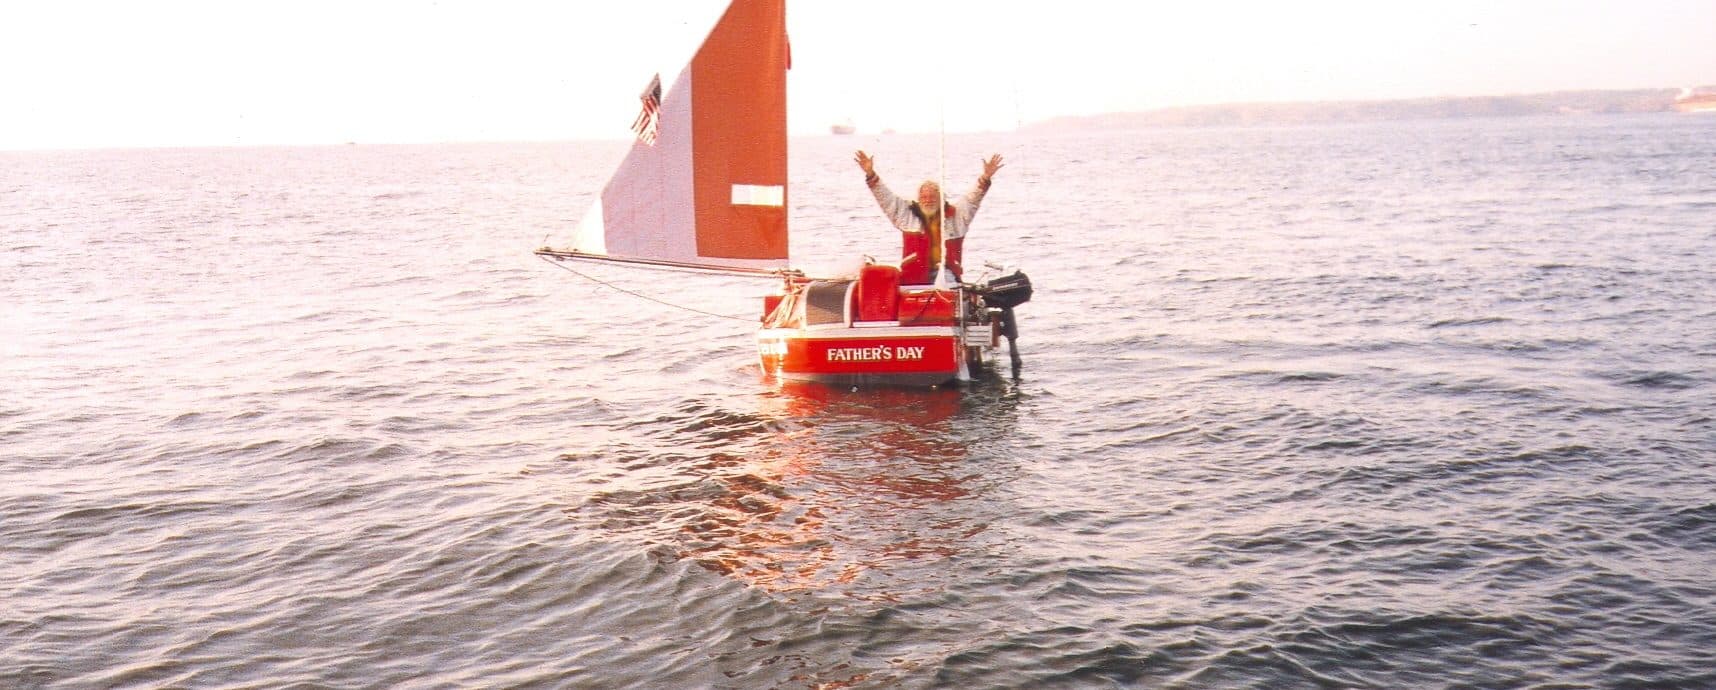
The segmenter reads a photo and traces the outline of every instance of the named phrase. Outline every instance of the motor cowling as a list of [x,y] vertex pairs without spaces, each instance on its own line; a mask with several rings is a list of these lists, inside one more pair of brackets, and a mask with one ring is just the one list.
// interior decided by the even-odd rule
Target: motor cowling
[[977,286],[976,291],[981,297],[986,306],[1006,309],[1010,309],[1028,302],[1032,295],[1032,286],[1028,277],[1020,271],[997,277]]

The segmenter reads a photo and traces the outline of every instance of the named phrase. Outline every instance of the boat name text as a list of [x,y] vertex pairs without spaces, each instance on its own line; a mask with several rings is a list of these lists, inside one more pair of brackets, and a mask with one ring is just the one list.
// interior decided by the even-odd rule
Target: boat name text
[[874,346],[872,347],[838,347],[830,348],[826,351],[827,361],[836,362],[901,361],[923,360],[925,346]]

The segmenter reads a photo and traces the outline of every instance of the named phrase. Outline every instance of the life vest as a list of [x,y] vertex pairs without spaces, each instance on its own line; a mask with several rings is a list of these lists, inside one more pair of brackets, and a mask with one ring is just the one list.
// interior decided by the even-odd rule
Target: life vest
[[958,281],[962,274],[962,253],[963,237],[940,241],[943,224],[957,213],[952,203],[946,204],[944,214],[934,229],[917,202],[910,202],[910,209],[919,221],[919,231],[902,230],[901,284],[920,285],[933,283],[936,263],[934,259],[939,249],[945,248],[944,264]]

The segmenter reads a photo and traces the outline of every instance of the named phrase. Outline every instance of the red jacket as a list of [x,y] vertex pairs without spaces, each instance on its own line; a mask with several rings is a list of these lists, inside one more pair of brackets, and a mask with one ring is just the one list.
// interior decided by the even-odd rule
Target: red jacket
[[[932,234],[924,229],[925,224],[919,205],[915,202],[910,203],[911,212],[918,217],[919,229],[902,229],[901,284],[928,284],[934,282],[934,267],[931,261],[931,248]],[[963,236],[944,239],[942,243],[945,251],[943,262],[957,280],[963,274],[962,257]],[[958,210],[952,202],[945,205],[945,219],[957,218]],[[954,225],[943,220],[943,227]]]

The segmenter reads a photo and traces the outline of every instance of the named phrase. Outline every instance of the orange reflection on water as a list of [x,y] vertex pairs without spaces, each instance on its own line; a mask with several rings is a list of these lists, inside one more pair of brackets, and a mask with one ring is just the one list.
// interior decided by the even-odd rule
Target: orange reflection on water
[[[952,424],[963,406],[957,390],[870,390],[855,392],[818,386],[794,386],[765,398],[759,414],[785,429],[760,439],[743,454],[725,454],[706,464],[720,488],[703,515],[681,527],[679,553],[709,569],[769,591],[795,591],[853,584],[866,573],[958,555],[966,541],[986,528],[945,508],[971,495],[962,466],[968,449]],[[889,599],[894,595],[887,590],[853,595]]]

